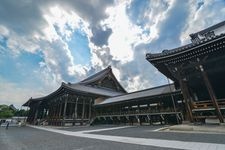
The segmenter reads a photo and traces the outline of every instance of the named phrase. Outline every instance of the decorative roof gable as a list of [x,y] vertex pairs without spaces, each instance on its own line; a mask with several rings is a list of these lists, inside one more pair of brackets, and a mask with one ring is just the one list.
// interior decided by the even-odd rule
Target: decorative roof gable
[[83,80],[80,82],[79,83],[84,85],[89,86],[108,89],[115,91],[126,93],[127,93],[125,89],[124,89],[116,78],[112,71],[111,66],[108,66],[107,68],[91,76],[84,80]]

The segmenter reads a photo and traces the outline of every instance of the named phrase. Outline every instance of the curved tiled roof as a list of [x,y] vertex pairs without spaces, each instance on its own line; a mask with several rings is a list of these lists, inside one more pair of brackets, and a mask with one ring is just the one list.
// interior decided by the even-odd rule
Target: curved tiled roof
[[117,96],[126,93],[125,89],[123,92],[116,91],[112,89],[101,87],[90,86],[91,83],[103,78],[109,74],[109,73],[114,77],[115,81],[123,89],[123,88],[116,79],[112,72],[112,70],[110,66],[105,69],[95,74],[80,82],[74,84],[68,83],[67,84],[63,82],[62,83],[60,87],[55,91],[46,96],[38,98],[31,98],[22,106],[28,106],[30,102],[41,101],[42,101],[52,98],[50,97],[54,97],[61,93],[65,90],[72,92],[76,92],[80,94],[85,94],[103,96],[108,97]]
[[114,83],[115,81],[116,83],[119,87],[124,93],[128,93],[126,91],[119,82],[116,78],[112,71],[111,66],[108,66],[107,68],[87,78],[86,79],[79,82],[81,84],[88,85],[92,84],[92,83],[97,81],[103,79],[109,75],[114,79]]
[[101,71],[83,80],[78,83],[88,84],[100,79],[110,72],[111,70],[111,66],[108,66],[108,67]]
[[207,44],[211,42],[213,42],[217,40],[221,39],[225,37],[225,33],[222,33],[222,34],[214,36],[214,37],[208,39],[204,39],[201,41],[197,43],[192,43],[176,48],[169,50],[165,50],[161,53],[154,53],[156,54],[148,53],[146,55],[146,59],[151,60],[155,60],[164,58],[169,57],[192,50],[193,49],[201,46],[205,44]]
[[[169,57],[180,54],[185,52],[190,51],[196,48],[208,43],[213,42],[220,39],[225,37],[225,31],[223,32],[221,34],[221,32],[217,34],[219,35],[212,34],[214,35],[207,37],[202,38],[204,39],[200,39],[189,44],[176,48],[168,50],[164,50],[160,53],[154,53],[156,54],[148,53],[146,55],[146,59],[149,60],[155,60],[164,58]],[[219,23],[209,27],[205,29],[192,34],[190,34],[190,36],[192,39],[192,41],[194,37],[198,37],[198,35],[204,35],[210,32],[213,32],[221,27],[225,26],[225,21],[223,21]]]
[[120,95],[125,93],[122,92],[118,92],[113,90],[101,88],[89,86],[87,85],[83,85],[79,83],[75,84],[65,84],[64,82],[64,87],[65,87],[71,90],[76,91],[83,93],[87,93],[96,95],[100,95],[110,97]]
[[160,86],[148,89],[142,90],[143,91],[138,91],[122,95],[109,98],[108,98],[104,101],[95,105],[98,106],[105,105],[113,103],[119,103],[127,101],[135,100],[143,98],[152,97],[160,95],[171,94],[171,92],[174,93],[178,92],[181,90],[176,90],[174,84],[168,84],[166,85]]

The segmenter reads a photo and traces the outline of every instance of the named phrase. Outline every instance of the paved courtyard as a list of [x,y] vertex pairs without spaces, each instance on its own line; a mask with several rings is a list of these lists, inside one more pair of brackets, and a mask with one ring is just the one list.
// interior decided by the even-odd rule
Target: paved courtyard
[[208,134],[204,133],[187,133],[175,132],[159,131],[157,130],[164,127],[162,126],[102,126],[58,128],[28,127],[10,127],[9,130],[5,130],[2,126],[0,129],[0,149],[7,150],[41,150],[39,149],[48,150],[56,150],[60,149],[67,150],[113,150],[117,149],[118,150],[124,149],[135,150],[143,149],[160,150],[191,149],[195,150],[199,149],[210,150],[225,150],[225,134],[216,134],[212,133]]

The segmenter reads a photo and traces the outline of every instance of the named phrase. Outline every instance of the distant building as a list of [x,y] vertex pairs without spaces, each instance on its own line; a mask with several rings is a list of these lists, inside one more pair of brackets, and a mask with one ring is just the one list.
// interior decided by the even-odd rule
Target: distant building
[[17,108],[12,104],[8,106],[10,107],[9,108],[14,111],[17,111]]

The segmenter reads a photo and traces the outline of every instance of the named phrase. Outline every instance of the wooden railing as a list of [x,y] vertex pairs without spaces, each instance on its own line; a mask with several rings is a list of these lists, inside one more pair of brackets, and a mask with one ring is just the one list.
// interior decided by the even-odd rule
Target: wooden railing
[[165,108],[167,109],[153,110],[138,110],[140,111],[136,110],[124,111],[116,112],[118,111],[112,112],[96,113],[96,116],[112,115],[122,115],[137,114],[149,114],[154,113],[152,114],[157,113],[164,113],[169,112],[167,113],[172,112],[170,113],[175,112],[171,109],[173,108]]
[[[214,107],[213,103],[209,100],[205,101],[195,102],[192,102],[192,109],[201,109],[214,108]],[[220,108],[225,108],[225,99],[218,99],[217,102]]]

